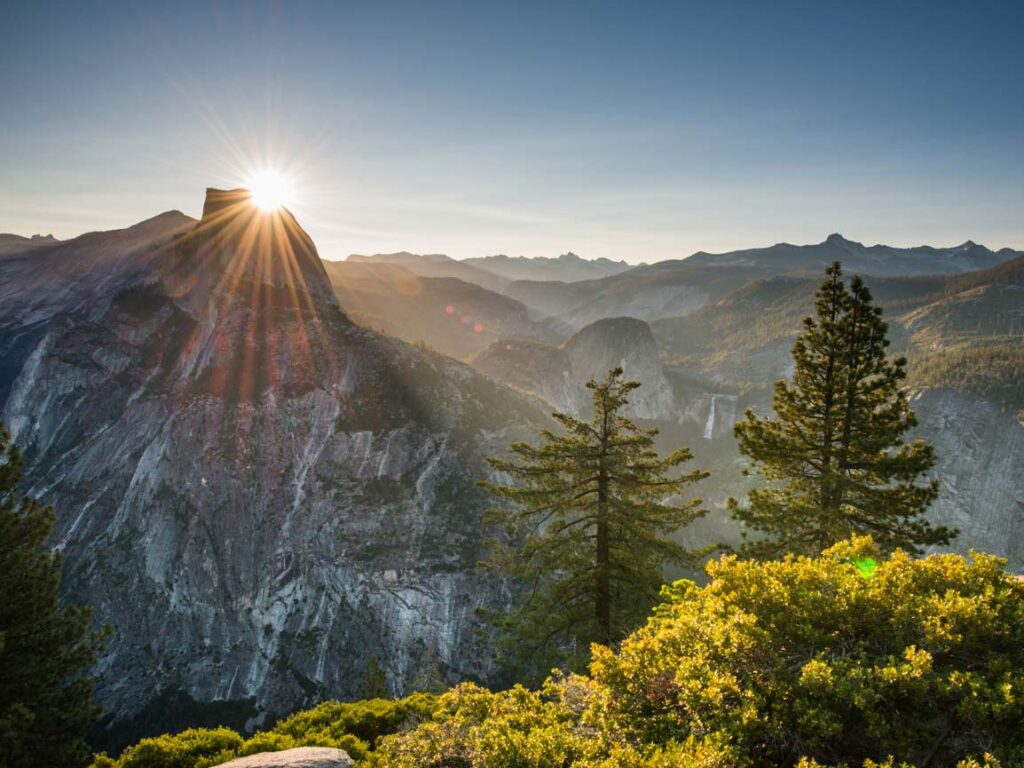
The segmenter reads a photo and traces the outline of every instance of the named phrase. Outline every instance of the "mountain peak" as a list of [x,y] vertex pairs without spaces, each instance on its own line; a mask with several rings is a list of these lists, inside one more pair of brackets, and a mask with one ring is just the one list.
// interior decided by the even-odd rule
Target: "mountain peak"
[[242,188],[238,188],[230,190],[224,190],[210,187],[206,189],[206,194],[203,207],[202,220],[208,222],[222,212],[250,202],[252,196],[249,190]]
[[859,245],[859,244],[846,238],[838,233],[832,233],[826,238],[825,243],[832,245],[848,246],[853,245]]
[[226,292],[245,293],[254,283],[281,290],[288,301],[307,303],[314,300],[336,305],[332,288],[312,240],[286,208],[263,210],[253,203],[251,191],[244,189],[226,190],[207,188],[202,217],[192,230],[175,241],[176,261],[171,280],[176,291],[202,301],[204,296]]

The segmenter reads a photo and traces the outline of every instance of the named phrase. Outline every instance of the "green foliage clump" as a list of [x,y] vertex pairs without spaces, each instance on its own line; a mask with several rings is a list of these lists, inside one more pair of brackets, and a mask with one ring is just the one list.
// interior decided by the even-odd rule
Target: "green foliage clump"
[[209,768],[238,757],[305,746],[316,746],[343,749],[358,762],[369,757],[381,738],[415,726],[431,717],[437,706],[437,697],[421,692],[402,699],[374,699],[356,702],[325,702],[310,710],[298,713],[282,720],[270,730],[256,733],[247,740],[229,728],[191,729],[178,734],[147,738],[128,748],[116,759],[101,754],[95,757],[91,768]]
[[[378,768],[537,768],[559,766],[646,768],[744,766],[857,766],[889,768],[902,764],[936,768],[1024,766],[1024,583],[1006,574],[1002,560],[989,555],[940,555],[917,560],[900,551],[885,559],[869,538],[851,538],[817,557],[791,557],[775,562],[742,561],[731,555],[707,566],[711,581],[705,588],[684,580],[665,588],[664,599],[646,626],[629,636],[618,651],[595,645],[590,677],[552,678],[536,693],[519,687],[497,693],[464,685],[443,696],[433,719],[413,731],[385,738],[372,758]],[[875,569],[861,567],[874,559]]]
[[48,551],[44,544],[56,521],[53,511],[21,495],[22,457],[5,429],[0,424],[0,763],[6,768],[82,765],[89,755],[83,738],[100,713],[92,698],[93,680],[85,674],[102,648],[106,632],[89,632],[91,612],[85,607],[59,605],[59,586],[62,564],[61,555]]
[[[271,732],[289,736],[302,745],[317,746],[332,746],[348,750],[355,759],[374,748],[381,737],[411,726],[429,718],[438,706],[438,697],[428,693],[416,693],[401,699],[387,699],[379,698],[355,702],[324,702],[313,709],[295,714],[278,723]],[[340,743],[348,735],[362,742],[359,756]]]
[[490,512],[489,521],[503,525],[508,541],[494,543],[491,564],[524,585],[513,611],[495,617],[503,636],[499,646],[523,680],[543,676],[555,663],[574,670],[585,666],[591,642],[613,643],[641,624],[657,598],[665,563],[693,565],[698,556],[667,537],[703,514],[699,499],[683,500],[689,485],[708,476],[699,470],[673,477],[676,468],[693,457],[688,449],[680,449],[662,459],[652,447],[657,431],[642,429],[622,414],[630,394],[640,383],[622,380],[623,369],[615,368],[601,381],[586,384],[593,394],[593,416],[588,422],[565,414],[553,414],[564,430],[559,436],[545,429],[539,448],[522,442],[511,445],[512,459],[490,459],[491,467],[515,481],[511,484],[481,483],[508,506]]
[[385,740],[373,759],[373,765],[391,768],[517,768],[576,765],[602,751],[599,731],[581,722],[591,691],[588,679],[573,676],[557,682],[551,680],[539,691],[530,691],[519,684],[508,690],[495,693],[473,684],[463,684],[441,696],[434,718],[411,732]]
[[231,729],[221,727],[213,729],[190,729],[173,736],[167,735],[142,740],[137,744],[126,749],[119,759],[113,760],[103,755],[97,757],[91,768],[206,768],[220,764],[240,755],[245,740]]

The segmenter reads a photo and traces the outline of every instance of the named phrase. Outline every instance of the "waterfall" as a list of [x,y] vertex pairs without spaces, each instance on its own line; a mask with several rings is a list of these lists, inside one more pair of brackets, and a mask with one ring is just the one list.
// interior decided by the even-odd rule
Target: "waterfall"
[[716,401],[719,395],[712,395],[710,405],[709,412],[703,435],[706,440],[711,440],[713,436],[716,406]]

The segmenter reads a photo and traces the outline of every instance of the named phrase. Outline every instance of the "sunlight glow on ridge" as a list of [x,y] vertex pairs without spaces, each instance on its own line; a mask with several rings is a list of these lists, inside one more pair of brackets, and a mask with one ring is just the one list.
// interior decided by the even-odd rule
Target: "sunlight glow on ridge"
[[272,211],[293,205],[295,197],[295,191],[291,180],[275,170],[269,169],[256,172],[249,179],[246,185],[250,191],[252,202],[263,211]]

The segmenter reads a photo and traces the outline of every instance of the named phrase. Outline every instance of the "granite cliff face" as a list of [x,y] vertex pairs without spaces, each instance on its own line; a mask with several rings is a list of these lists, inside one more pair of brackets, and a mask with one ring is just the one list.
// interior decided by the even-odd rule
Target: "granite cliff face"
[[385,667],[390,690],[402,693],[419,674],[485,679],[492,673],[490,653],[477,640],[476,608],[502,600],[501,584],[483,581],[474,564],[481,556],[483,499],[474,482],[487,471],[482,459],[523,435],[518,429],[543,417],[531,405],[462,365],[358,328],[341,312],[312,242],[287,211],[259,214],[242,191],[209,191],[200,223],[142,246],[155,270],[121,282],[89,311],[72,306],[39,324],[11,382],[2,415],[27,458],[27,491],[57,508],[54,544],[66,554],[65,596],[89,604],[116,632],[99,670],[99,698],[124,737],[209,718],[250,724],[323,698],[351,696],[371,655]]
[[963,552],[972,549],[1000,554],[1008,558],[1010,566],[1017,571],[1024,570],[1024,427],[1017,416],[1002,409],[986,398],[945,388],[935,388],[915,392],[911,403],[920,421],[915,433],[934,445],[938,460],[934,474],[941,483],[940,495],[929,511],[928,519],[957,528],[960,532],[953,549]]

